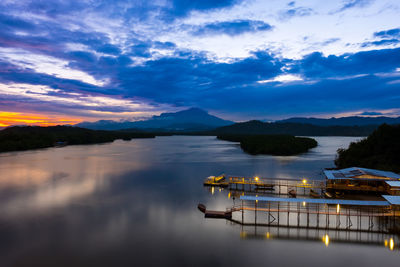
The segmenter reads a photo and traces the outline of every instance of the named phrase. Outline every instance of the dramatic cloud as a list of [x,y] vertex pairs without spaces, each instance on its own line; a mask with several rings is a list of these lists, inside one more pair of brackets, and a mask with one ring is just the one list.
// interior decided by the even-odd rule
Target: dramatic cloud
[[248,32],[267,31],[272,29],[272,26],[262,21],[242,20],[236,20],[234,21],[230,21],[218,22],[207,24],[201,27],[193,32],[194,35],[207,35],[226,34],[232,36],[239,35]]
[[394,0],[374,1],[330,1],[322,3],[316,0],[298,2],[270,1],[191,1],[181,0],[143,1],[104,0],[96,1],[21,1],[0,1],[0,110],[3,114],[2,125],[12,123],[3,112],[10,112],[22,118],[39,117],[51,123],[64,119],[69,122],[84,119],[132,119],[195,106],[226,115],[228,119],[281,118],[296,115],[362,114],[365,110],[371,113],[398,114],[400,98],[400,31],[397,21],[399,4]]
[[331,55],[327,57],[323,56],[321,53],[315,52],[305,57],[301,60],[293,67],[292,72],[297,72],[301,73],[307,77],[314,78],[328,78],[345,77],[350,75],[371,74],[390,72],[394,72],[400,65],[400,48],[395,49],[377,50],[356,53],[354,54],[345,54],[341,56],[335,56]]

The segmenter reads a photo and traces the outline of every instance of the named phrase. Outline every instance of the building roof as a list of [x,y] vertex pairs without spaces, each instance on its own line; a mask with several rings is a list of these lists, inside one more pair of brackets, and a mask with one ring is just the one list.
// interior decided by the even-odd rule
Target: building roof
[[391,205],[400,205],[400,196],[384,195],[381,196],[386,199]]
[[389,186],[394,187],[400,187],[400,181],[385,181]]
[[380,180],[400,180],[400,175],[392,172],[365,168],[357,167],[350,167],[352,168],[348,168],[337,170],[324,170],[324,173],[327,179],[336,179],[334,180],[343,179],[357,179]]
[[[240,199],[243,200],[256,201],[256,200],[260,201],[269,202],[282,202],[301,203],[306,202],[304,203],[325,204],[331,204],[335,205],[338,204],[342,205],[365,206],[388,206],[390,205],[389,201],[372,201],[354,200],[332,199],[321,199],[293,198],[287,198],[271,197],[251,196],[247,195],[245,196],[241,196]],[[400,200],[400,195],[399,197],[399,202]]]

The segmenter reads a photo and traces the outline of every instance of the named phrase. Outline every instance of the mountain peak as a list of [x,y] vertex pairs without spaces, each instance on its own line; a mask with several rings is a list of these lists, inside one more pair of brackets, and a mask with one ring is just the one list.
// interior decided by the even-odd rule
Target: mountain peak
[[215,116],[208,114],[208,112],[199,108],[192,107],[188,109],[172,113],[163,113],[158,116],[153,116],[152,118],[145,120],[133,122],[116,122],[105,125],[105,123],[98,122],[92,123],[81,123],[76,126],[85,127],[93,129],[96,127],[98,129],[119,129],[135,128],[144,129],[155,129],[178,130],[185,130],[189,129],[194,130],[204,130],[233,124],[233,121],[224,120]]
[[191,107],[191,108],[181,111],[181,112],[196,113],[203,113],[208,114],[208,112],[202,109],[194,107]]
[[[173,113],[163,113],[159,116],[165,117],[163,116],[169,116],[174,115],[172,116],[187,115],[193,116],[194,114],[196,116],[200,115],[202,116],[209,115],[207,111],[201,109],[199,108],[193,107],[191,108],[190,108]],[[155,117],[157,117],[156,115]]]

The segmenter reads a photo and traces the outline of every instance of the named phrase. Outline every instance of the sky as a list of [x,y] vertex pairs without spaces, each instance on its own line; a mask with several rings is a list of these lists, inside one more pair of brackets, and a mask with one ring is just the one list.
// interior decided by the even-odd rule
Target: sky
[[173,112],[196,106],[223,118],[238,121],[253,119],[279,119],[291,117],[323,117],[359,115],[371,115],[400,116],[400,0],[311,0],[295,1],[273,0],[199,0],[134,0],[81,0],[77,1],[47,0],[1,0],[0,6],[0,127],[19,124],[47,125],[67,124],[104,119],[119,120],[139,120],[165,112]]

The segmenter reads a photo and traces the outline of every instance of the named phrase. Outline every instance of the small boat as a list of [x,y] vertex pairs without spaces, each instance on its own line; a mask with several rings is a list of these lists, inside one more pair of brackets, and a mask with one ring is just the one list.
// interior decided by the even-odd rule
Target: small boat
[[203,184],[206,186],[213,186],[226,187],[230,184],[224,179],[226,178],[225,174],[222,174],[218,176],[210,176],[206,178]]
[[198,203],[198,208],[201,212],[205,213],[206,211],[206,206],[205,205],[200,203],[199,205]]
[[310,196],[314,198],[320,198],[320,194],[319,194],[313,190],[311,188],[310,190]]
[[208,218],[231,219],[232,217],[232,212],[230,211],[215,211],[207,210],[205,213],[205,217]]
[[287,193],[291,196],[290,197],[296,198],[297,194],[295,190],[293,189],[292,189]]

